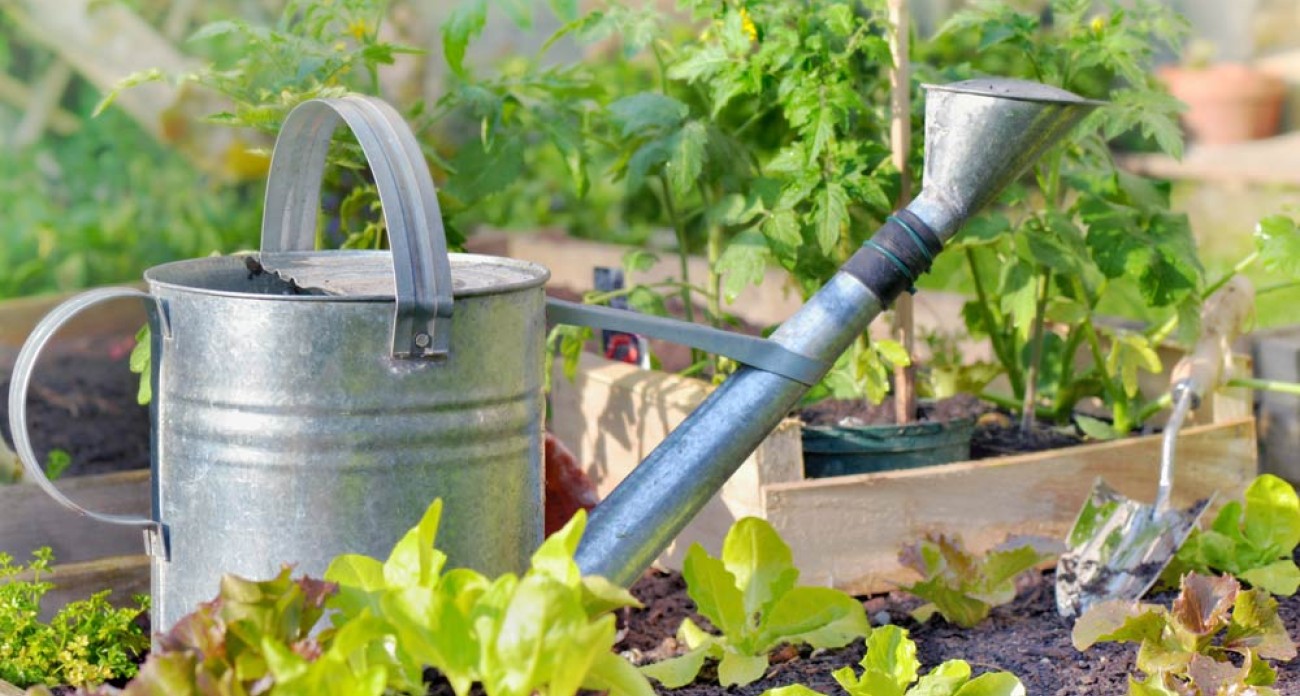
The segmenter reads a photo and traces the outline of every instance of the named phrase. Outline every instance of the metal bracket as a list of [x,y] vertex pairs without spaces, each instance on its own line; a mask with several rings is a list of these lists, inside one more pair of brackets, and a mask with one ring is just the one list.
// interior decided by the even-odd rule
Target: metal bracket
[[149,557],[159,559],[164,562],[170,562],[170,540],[169,531],[166,525],[159,523],[158,524],[144,528],[143,533],[145,552]]
[[828,363],[793,351],[774,341],[730,332],[681,321],[596,305],[588,305],[547,298],[546,307],[548,319],[558,323],[628,332],[666,340],[722,355],[749,366],[785,377],[809,386],[815,385],[830,368]]

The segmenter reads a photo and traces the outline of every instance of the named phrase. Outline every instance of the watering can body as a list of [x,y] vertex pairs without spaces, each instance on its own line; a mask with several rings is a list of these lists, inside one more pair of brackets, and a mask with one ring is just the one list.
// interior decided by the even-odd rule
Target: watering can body
[[[300,572],[320,577],[334,556],[354,552],[382,559],[436,497],[445,504],[438,542],[452,564],[492,574],[522,571],[542,537],[543,285],[549,275],[543,267],[523,261],[419,248],[429,235],[442,235],[435,204],[415,186],[378,182],[394,251],[305,251],[314,241],[315,224],[303,235],[281,221],[316,215],[320,171],[310,162],[304,171],[273,171],[268,196],[281,202],[263,226],[263,253],[177,261],[146,270],[147,293],[127,288],[98,289],[74,298],[44,319],[19,356],[11,399],[11,422],[30,477],[75,510],[110,522],[142,525],[152,562],[152,626],[160,631],[217,594],[223,573],[264,580],[291,563]],[[24,418],[26,384],[42,346],[63,321],[97,303],[120,297],[141,297],[149,311],[151,331],[152,509],[149,519],[93,514],[61,496],[33,460]],[[356,97],[318,109],[328,139],[336,106],[349,116],[374,168],[404,174],[420,156],[402,150],[386,119],[375,117],[377,101]],[[278,141],[276,157],[304,149],[324,157],[314,122],[293,142]],[[411,212],[423,206],[438,229],[416,229]],[[417,253],[446,265],[408,263],[402,253]],[[268,266],[271,261],[296,275],[287,281]],[[438,306],[450,302],[450,317],[438,316]],[[401,327],[402,311],[415,320]],[[315,185],[293,184],[313,176]]]

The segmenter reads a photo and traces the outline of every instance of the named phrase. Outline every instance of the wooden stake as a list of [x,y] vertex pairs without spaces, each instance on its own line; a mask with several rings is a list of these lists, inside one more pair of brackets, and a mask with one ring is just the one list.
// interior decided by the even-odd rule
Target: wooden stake
[[[891,92],[891,139],[892,161],[900,173],[899,208],[911,199],[911,178],[908,166],[908,156],[911,146],[911,122],[909,54],[909,30],[910,24],[906,0],[889,0],[889,20],[893,30],[890,35],[891,54],[894,66],[890,72]],[[913,422],[916,414],[915,367],[895,367],[894,397],[896,421],[901,424]],[[903,292],[896,301],[893,320],[893,332],[910,357],[914,355],[914,324],[912,295]]]

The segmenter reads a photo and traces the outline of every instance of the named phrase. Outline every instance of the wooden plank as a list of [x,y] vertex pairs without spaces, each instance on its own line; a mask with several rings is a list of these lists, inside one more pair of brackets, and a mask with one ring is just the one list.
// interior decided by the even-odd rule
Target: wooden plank
[[[35,549],[45,546],[52,548],[56,563],[72,563],[112,556],[140,553],[144,550],[142,529],[102,523],[77,514],[62,507],[33,484],[27,483],[0,487],[0,549],[24,562]],[[150,470],[137,470],[101,475],[70,478],[56,483],[64,494],[88,509],[98,512],[148,517],[150,507]]]
[[[766,517],[791,546],[803,582],[836,586],[856,594],[883,592],[917,577],[897,564],[897,550],[930,532],[959,533],[970,549],[981,554],[1012,535],[1039,535],[1059,539],[1065,536],[1094,481],[1100,476],[1123,494],[1144,501],[1153,500],[1158,478],[1161,437],[1149,436],[1048,452],[900,471],[765,486]],[[1179,439],[1173,501],[1180,506],[1217,492],[1220,503],[1240,493],[1257,472],[1253,418],[1186,429]]]

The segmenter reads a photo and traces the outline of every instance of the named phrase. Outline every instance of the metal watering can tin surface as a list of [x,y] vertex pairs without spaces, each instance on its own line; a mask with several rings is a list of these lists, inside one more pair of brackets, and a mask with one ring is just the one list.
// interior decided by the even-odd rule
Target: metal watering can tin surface
[[[222,573],[271,578],[285,562],[318,577],[336,554],[359,553],[382,558],[436,497],[445,500],[439,542],[451,563],[493,574],[523,569],[542,536],[542,375],[545,316],[542,286],[550,274],[537,264],[479,255],[447,254],[432,181],[414,137],[387,104],[363,96],[308,102],[290,114],[277,142],[270,177],[261,255],[211,257],[164,264],[144,273],[150,292],[111,287],[77,296],[43,319],[18,358],[10,398],[12,431],[30,477],[66,506],[109,522],[144,526],[152,561],[153,627],[161,631],[217,593]],[[25,420],[26,385],[41,347],[66,319],[97,302],[125,296],[148,298],[153,352],[152,453],[153,519],[91,514],[63,496],[46,479],[31,451]],[[354,131],[376,178],[393,251],[313,251],[325,152],[339,119]]]

